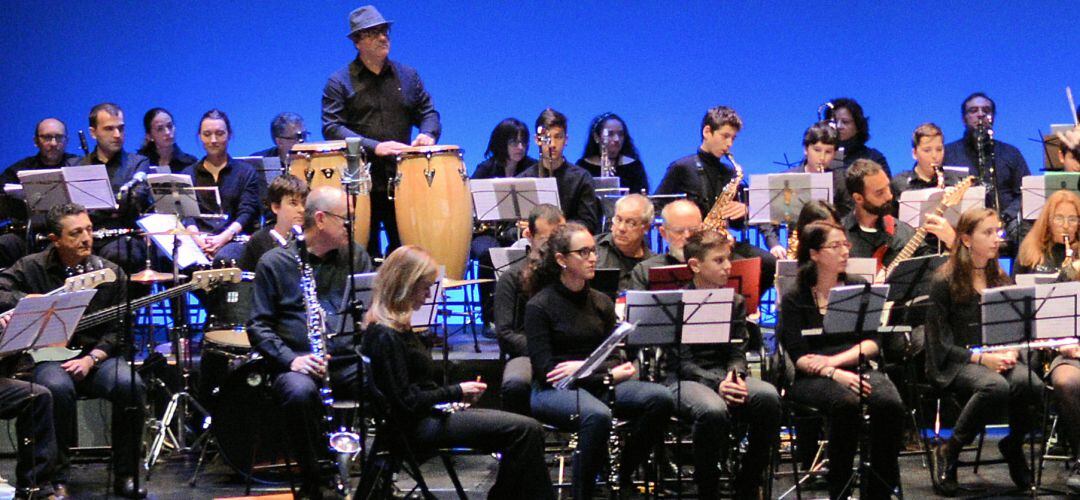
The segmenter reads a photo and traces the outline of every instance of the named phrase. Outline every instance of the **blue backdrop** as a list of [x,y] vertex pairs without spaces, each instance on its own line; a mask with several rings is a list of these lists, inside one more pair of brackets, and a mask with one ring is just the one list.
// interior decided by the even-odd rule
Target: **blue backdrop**
[[[860,101],[870,117],[871,145],[883,151],[896,171],[910,167],[910,132],[922,121],[937,121],[950,141],[961,134],[960,100],[972,91],[985,90],[998,102],[998,139],[1018,145],[1034,169],[1042,163],[1041,145],[1028,140],[1050,124],[1070,121],[1063,87],[1080,84],[1075,48],[1079,2],[898,2],[888,5],[866,2],[563,2],[530,0],[514,2],[383,2],[376,5],[394,23],[391,57],[418,68],[443,118],[443,143],[463,145],[470,170],[479,162],[491,129],[503,117],[516,116],[529,124],[548,105],[569,115],[569,159],[579,158],[590,118],[607,110],[623,115],[640,149],[654,188],[671,160],[694,151],[700,140],[698,124],[705,108],[722,103],[735,107],[747,123],[733,150],[740,163],[758,174],[777,170],[774,161],[801,157],[801,132],[815,120],[817,106],[831,97],[850,96]],[[95,2],[15,0],[3,4],[0,46],[0,90],[6,110],[0,124],[0,167],[33,153],[32,132],[35,121],[51,115],[68,122],[71,152],[78,151],[75,129],[86,128],[88,108],[99,101],[115,101],[127,111],[128,150],[137,149],[143,138],[141,115],[152,106],[165,106],[176,115],[179,145],[196,156],[204,154],[196,136],[196,119],[215,106],[229,112],[236,133],[230,151],[237,156],[270,146],[269,119],[285,109],[303,114],[316,140],[320,138],[319,99],[327,76],[356,55],[346,34],[346,15],[359,1],[274,2]]]

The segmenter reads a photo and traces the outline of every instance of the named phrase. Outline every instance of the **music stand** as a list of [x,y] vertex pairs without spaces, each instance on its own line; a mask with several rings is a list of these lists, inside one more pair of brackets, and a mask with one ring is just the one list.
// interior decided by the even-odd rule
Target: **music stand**
[[284,173],[282,166],[281,159],[277,156],[262,157],[260,156],[247,156],[245,157],[233,157],[233,159],[250,164],[259,174],[260,178],[265,180],[267,186],[275,179]]
[[480,221],[490,221],[525,220],[536,205],[545,203],[560,206],[557,184],[555,178],[502,178],[469,180],[475,216]]
[[[190,235],[184,234],[178,216],[169,214],[149,214],[138,220],[137,224],[147,233],[160,251],[174,261],[174,272],[196,264],[201,265],[211,265],[210,261],[198,246]],[[180,232],[180,234],[167,234],[170,232]]]
[[53,206],[69,203],[77,203],[90,210],[101,209],[114,210],[118,208],[105,165],[90,165],[88,166],[73,166],[50,169],[20,171],[16,174],[22,185],[23,194],[33,222],[41,223],[46,212]]
[[749,212],[748,223],[753,224],[777,224],[794,222],[802,208],[808,202],[815,199],[831,201],[833,197],[833,175],[829,173],[782,173],[778,174],[750,175]]
[[1033,220],[1038,218],[1048,198],[1055,192],[1059,190],[1068,190],[1080,195],[1080,173],[1070,172],[1056,172],[1047,172],[1041,176],[1024,176],[1022,180],[1021,217],[1026,220]]
[[949,259],[943,255],[929,255],[911,258],[898,262],[892,272],[885,278],[884,283],[890,286],[886,300],[893,304],[882,323],[889,324],[892,311],[902,310],[906,313],[916,302],[928,296],[930,279],[935,271]]
[[515,265],[525,260],[527,256],[527,251],[525,248],[505,247],[498,247],[494,248],[490,248],[489,251],[496,280],[500,279],[502,275]]
[[693,279],[693,273],[687,264],[678,264],[676,265],[650,267],[648,274],[648,289],[656,291],[682,289]]
[[18,302],[13,310],[7,326],[0,335],[0,355],[4,355],[57,344],[67,345],[85,311],[97,290],[90,289],[60,294],[34,297],[25,297]]
[[760,299],[760,289],[761,257],[754,257],[745,259],[732,260],[728,280],[726,287],[733,288],[746,299],[746,309],[752,313],[758,310]]
[[554,388],[558,390],[567,390],[578,381],[591,375],[610,355],[613,350],[636,328],[634,324],[626,322],[621,322],[616,328],[588,357],[578,369],[570,375],[555,383]]

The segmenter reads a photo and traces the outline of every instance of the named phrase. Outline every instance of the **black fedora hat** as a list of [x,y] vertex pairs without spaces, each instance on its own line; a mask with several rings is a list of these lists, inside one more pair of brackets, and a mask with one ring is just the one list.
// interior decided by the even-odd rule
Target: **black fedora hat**
[[392,22],[385,19],[373,5],[366,5],[353,10],[349,15],[349,32],[347,37],[352,38],[357,32],[378,26],[391,24]]

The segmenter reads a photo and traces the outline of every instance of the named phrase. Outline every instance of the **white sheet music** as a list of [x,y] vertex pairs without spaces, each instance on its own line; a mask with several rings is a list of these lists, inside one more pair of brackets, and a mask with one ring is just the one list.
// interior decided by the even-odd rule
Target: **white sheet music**
[[788,220],[793,221],[798,217],[798,213],[806,202],[816,199],[831,201],[833,197],[833,173],[783,173],[778,174],[750,175],[749,194],[749,220],[750,224],[781,223]]
[[1049,193],[1062,189],[1070,190],[1080,195],[1080,173],[1056,172],[1049,172],[1045,175],[1023,176],[1021,187],[1021,216],[1026,220],[1033,220],[1038,218],[1042,211]]
[[505,248],[492,248],[489,250],[495,274],[496,280],[500,279],[502,275],[517,263],[526,258],[526,248],[519,248],[507,247]]
[[72,202],[80,204],[89,209],[114,209],[118,208],[106,167],[102,165],[91,165],[87,166],[70,166],[61,168],[66,182],[69,196]]
[[[183,269],[195,264],[210,265],[210,261],[190,236],[182,234],[179,238],[180,243],[177,261],[179,268]],[[168,214],[150,214],[138,220],[138,225],[145,231],[149,233],[162,233],[181,228],[178,218],[174,215]],[[159,234],[150,237],[162,253],[171,259],[173,253],[174,235]]]
[[38,347],[50,344],[66,344],[73,333],[87,306],[97,290],[83,290],[56,295],[22,298],[16,306],[9,323],[0,338],[0,354],[21,351],[33,347]]
[[683,319],[682,342],[686,344],[704,344],[727,343],[731,341],[731,324],[733,311],[734,289],[730,288],[720,288],[722,289],[683,290]]

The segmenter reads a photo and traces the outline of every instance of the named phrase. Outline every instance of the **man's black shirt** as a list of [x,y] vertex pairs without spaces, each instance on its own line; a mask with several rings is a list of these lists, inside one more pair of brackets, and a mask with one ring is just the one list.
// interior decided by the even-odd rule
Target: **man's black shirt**
[[[48,165],[44,163],[39,155],[29,156],[10,165],[0,176],[0,187],[4,184],[21,184],[17,174],[22,171],[27,171],[58,168],[78,164],[79,156],[65,152],[60,163],[56,165]],[[5,218],[24,223],[27,219],[27,209],[26,204],[23,200],[15,199],[0,191],[0,218]]]
[[[552,175],[556,180],[561,208],[567,220],[576,221],[582,224],[591,232],[595,234],[599,232],[601,211],[592,181],[592,177],[583,169],[564,160],[561,167],[554,171]],[[539,164],[535,164],[520,173],[517,177],[528,178],[539,177]]]
[[[118,210],[91,210],[90,215],[95,229],[105,229],[134,228],[137,219],[147,211],[151,203],[150,190],[146,183],[139,183],[132,188],[127,195],[121,198]],[[149,160],[144,156],[122,150],[111,157],[109,161],[104,164],[106,168],[114,194],[119,194],[121,187],[131,180],[139,172],[149,175]],[[78,164],[83,166],[101,164],[96,149],[88,155],[83,157]]]

